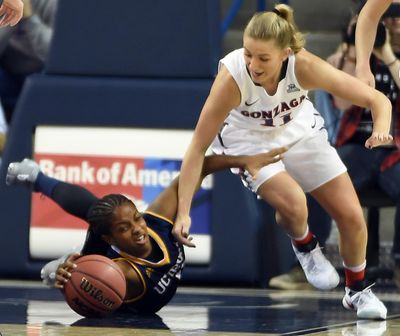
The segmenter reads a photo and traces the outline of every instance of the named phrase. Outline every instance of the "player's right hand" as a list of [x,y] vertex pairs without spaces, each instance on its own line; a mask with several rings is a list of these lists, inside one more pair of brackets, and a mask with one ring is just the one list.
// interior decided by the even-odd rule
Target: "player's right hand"
[[393,136],[387,133],[383,132],[378,132],[374,131],[370,137],[366,140],[365,145],[366,148],[371,149],[378,146],[387,145],[393,144]]
[[74,262],[80,257],[81,257],[80,253],[75,252],[75,253],[70,254],[66,260],[61,264],[57,267],[55,282],[54,287],[61,289],[64,288],[65,283],[70,279],[71,275],[70,270],[76,268],[77,266]]
[[269,165],[269,164],[277,162],[282,159],[282,155],[289,149],[285,147],[279,147],[281,148],[274,149],[268,152],[249,156],[246,160],[247,161],[244,167],[246,171],[250,173],[253,178],[255,177],[259,170],[265,166]]
[[173,236],[176,240],[177,241],[182,244],[189,247],[196,247],[194,243],[192,241],[193,237],[189,236],[189,231],[191,224],[191,220],[190,216],[177,216],[177,220],[176,218],[172,231]]

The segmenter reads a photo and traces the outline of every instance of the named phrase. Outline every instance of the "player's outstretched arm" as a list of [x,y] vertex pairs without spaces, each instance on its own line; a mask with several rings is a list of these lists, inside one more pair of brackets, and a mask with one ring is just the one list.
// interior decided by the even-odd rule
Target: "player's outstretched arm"
[[[247,171],[254,176],[262,167],[279,161],[287,150],[286,148],[278,148],[265,153],[249,156],[244,155],[240,156],[218,155],[214,155],[206,156],[204,162],[200,180],[198,181],[197,188],[199,188],[204,177],[215,172],[230,168],[240,168]],[[177,201],[179,178],[179,176],[172,181],[170,186],[158,195],[156,199],[149,206],[147,210],[156,213],[173,221],[174,221],[177,211],[178,201]]]

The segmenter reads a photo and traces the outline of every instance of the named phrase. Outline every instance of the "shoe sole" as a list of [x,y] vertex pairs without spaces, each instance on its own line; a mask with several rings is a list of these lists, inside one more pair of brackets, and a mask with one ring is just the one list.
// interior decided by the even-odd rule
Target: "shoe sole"
[[361,319],[381,320],[385,320],[387,315],[387,314],[382,312],[378,312],[375,310],[365,310],[357,314],[357,317]]
[[[378,312],[375,310],[368,310],[366,309],[361,312],[357,312],[357,317],[361,319],[378,320],[385,320],[388,313]],[[355,308],[353,304],[349,303],[346,296],[342,298],[342,303],[345,309],[351,310],[355,310]]]

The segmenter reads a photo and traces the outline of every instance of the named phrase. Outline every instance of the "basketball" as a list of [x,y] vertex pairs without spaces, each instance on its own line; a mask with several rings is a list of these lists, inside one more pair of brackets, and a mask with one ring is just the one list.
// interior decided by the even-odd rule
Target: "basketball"
[[64,285],[64,294],[66,301],[72,310],[81,315],[87,317],[103,317],[115,311],[123,302],[126,292],[126,283],[124,274],[114,261],[106,257],[99,255],[87,255],[81,257],[75,261],[77,268],[70,270],[71,276],[68,282]]

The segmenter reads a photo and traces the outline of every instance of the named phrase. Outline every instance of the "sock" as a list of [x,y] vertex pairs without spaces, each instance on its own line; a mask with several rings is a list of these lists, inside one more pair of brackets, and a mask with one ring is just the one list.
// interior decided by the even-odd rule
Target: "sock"
[[360,265],[352,267],[348,267],[343,263],[344,268],[345,272],[346,286],[347,287],[355,291],[359,291],[363,289],[364,289],[365,269],[366,265],[366,261],[364,261],[364,263]]
[[55,187],[60,181],[56,179],[50,177],[46,175],[41,172],[39,172],[33,187],[35,192],[40,192],[49,197],[51,197],[53,191]]
[[310,230],[309,230],[309,229],[308,225],[305,233],[302,237],[296,238],[292,238],[292,242],[299,252],[309,252],[315,248],[317,244],[317,240]]

